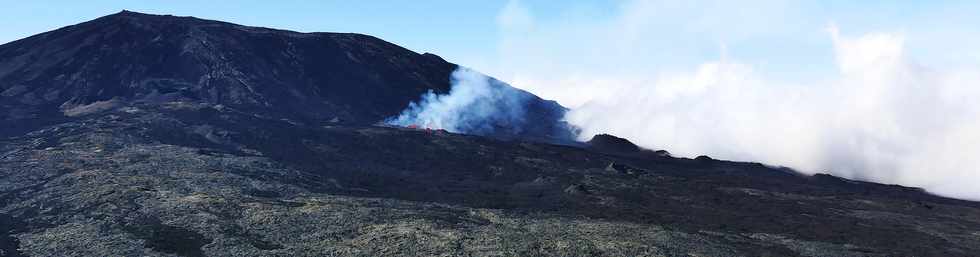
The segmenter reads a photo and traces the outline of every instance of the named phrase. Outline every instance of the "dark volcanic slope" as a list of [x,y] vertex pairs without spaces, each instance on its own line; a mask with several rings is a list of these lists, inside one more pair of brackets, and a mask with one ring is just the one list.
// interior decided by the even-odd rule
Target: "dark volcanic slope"
[[757,164],[671,158],[653,155],[612,155],[581,148],[531,143],[506,142],[471,136],[381,127],[314,127],[269,119],[226,107],[203,104],[175,103],[157,106],[133,106],[37,131],[0,143],[0,208],[1,242],[25,255],[42,256],[155,256],[173,254],[188,256],[611,256],[973,256],[980,251],[980,204],[936,197],[916,189],[845,180],[825,175],[809,177]]
[[[255,113],[307,123],[337,122],[361,125],[373,124],[395,114],[429,90],[441,93],[449,91],[449,75],[457,66],[431,54],[419,54],[371,36],[345,33],[303,33],[245,26],[193,18],[142,14],[124,11],[120,13],[38,35],[0,46],[0,123],[0,136],[24,132],[43,125],[133,102],[161,103],[171,101],[187,101],[220,104]],[[529,112],[542,122],[536,126],[552,126],[559,123],[565,109],[555,103],[535,97],[528,104]],[[536,137],[550,130],[539,128],[521,136]]]
[[[0,46],[0,79],[4,106],[16,109],[5,113],[7,119],[45,117],[55,106],[69,112],[76,107],[114,99],[158,102],[180,100],[223,104],[253,111],[267,111],[323,120],[337,118],[363,123],[373,123],[399,111],[409,102],[428,90],[447,91],[449,75],[456,67],[434,55],[421,55],[370,36],[355,34],[325,33],[301,33],[243,26],[187,17],[160,16],[128,12],[115,14]],[[26,104],[36,108],[17,108]]]
[[[667,153],[644,150],[623,139],[603,134],[581,147],[493,139],[431,131],[370,126],[400,110],[427,90],[445,92],[454,66],[433,55],[420,55],[372,37],[354,34],[300,33],[248,27],[198,19],[124,12],[0,46],[0,256],[976,256],[980,249],[980,203],[931,196],[919,189],[846,180],[827,175],[806,176],[759,164],[670,157]],[[530,120],[540,121],[543,129],[558,124],[564,108],[534,97]],[[524,137],[550,139],[539,128]]]

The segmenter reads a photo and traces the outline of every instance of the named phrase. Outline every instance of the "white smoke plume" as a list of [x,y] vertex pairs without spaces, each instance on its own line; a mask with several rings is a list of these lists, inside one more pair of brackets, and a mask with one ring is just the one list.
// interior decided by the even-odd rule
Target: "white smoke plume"
[[386,124],[398,126],[417,126],[421,128],[444,129],[451,132],[481,135],[486,135],[499,131],[502,127],[511,133],[519,133],[525,122],[525,104],[528,100],[530,95],[517,90],[477,72],[460,66],[450,77],[451,86],[450,93],[441,95],[430,91],[422,96],[418,102],[413,102],[397,116],[385,120]]
[[[915,60],[907,46],[910,38],[903,32],[846,35],[833,25],[814,36],[827,43],[824,51],[811,44],[806,52],[793,50],[789,43],[762,42],[768,51],[795,58],[806,65],[781,69],[731,57],[723,49],[721,58],[694,66],[693,70],[666,65],[657,58],[686,58],[681,55],[702,40],[749,44],[766,30],[789,34],[813,22],[791,20],[802,12],[787,11],[770,5],[716,2],[699,6],[657,1],[627,1],[621,14],[596,22],[545,23],[537,21],[518,2],[512,1],[500,15],[503,37],[500,54],[502,67],[486,69],[515,85],[572,107],[565,119],[583,129],[582,140],[599,133],[615,134],[650,149],[665,149],[675,155],[691,157],[704,154],[721,159],[753,161],[786,166],[808,173],[824,173],[870,181],[919,187],[944,196],[980,200],[980,100],[980,66],[965,62],[931,65]],[[816,73],[822,76],[797,76],[787,71],[817,69],[825,65],[836,69]],[[671,37],[649,31],[683,31]],[[967,44],[969,38],[945,38]],[[703,12],[705,17],[682,15]],[[758,7],[760,13],[740,5]],[[978,51],[961,51],[966,57]],[[938,50],[956,51],[952,47]]]

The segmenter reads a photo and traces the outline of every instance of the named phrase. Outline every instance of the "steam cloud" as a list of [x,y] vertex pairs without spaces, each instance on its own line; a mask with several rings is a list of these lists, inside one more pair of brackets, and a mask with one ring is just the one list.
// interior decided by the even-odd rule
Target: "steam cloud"
[[830,28],[835,48],[839,76],[828,81],[805,85],[782,85],[762,77],[748,65],[726,60],[703,64],[695,72],[679,74],[654,81],[652,87],[627,87],[613,97],[616,101],[596,100],[572,110],[567,117],[571,123],[582,127],[586,134],[613,133],[636,141],[645,146],[665,148],[673,153],[688,156],[708,154],[727,159],[750,160],[789,166],[808,172],[826,172],[850,178],[923,187],[935,193],[966,198],[980,199],[975,183],[980,180],[980,163],[976,157],[980,152],[980,108],[975,99],[980,99],[975,83],[979,78],[975,72],[930,70],[909,60],[902,54],[902,38],[885,34],[874,34],[853,38],[842,38],[836,28]]
[[386,124],[398,126],[415,126],[434,129],[444,129],[450,132],[483,135],[498,133],[518,134],[525,123],[525,105],[531,95],[520,91],[472,70],[460,66],[451,75],[451,88],[448,94],[440,95],[430,91],[422,96],[420,101],[410,103],[408,107],[397,116],[385,120]]
[[[690,49],[695,42],[721,40],[752,44],[752,35],[790,34],[813,22],[793,19],[806,16],[806,12],[780,6],[720,2],[706,5],[653,1],[625,1],[621,13],[595,22],[580,22],[596,16],[587,13],[580,18],[551,23],[537,21],[518,1],[511,1],[498,18],[503,36],[500,43],[501,66],[484,68],[522,88],[572,107],[566,121],[583,128],[582,140],[599,133],[613,133],[650,149],[666,149],[675,155],[691,157],[704,154],[723,159],[754,161],[791,167],[806,173],[829,173],[849,178],[919,187],[944,196],[980,200],[980,91],[980,70],[977,66],[960,63],[930,66],[911,58],[904,33],[871,33],[847,36],[833,25],[813,37],[828,41],[823,51],[816,47],[795,52],[790,45],[759,42],[765,51],[795,58],[804,65],[771,72],[774,67],[745,62],[728,56],[724,48],[720,60],[685,66],[686,56],[675,52],[704,52]],[[802,76],[786,71],[816,69],[833,66],[820,76]],[[932,35],[936,38],[969,43],[970,38]],[[681,64],[671,66],[657,61],[679,57]],[[757,13],[740,5],[763,10]],[[955,51],[954,46],[940,50]]]

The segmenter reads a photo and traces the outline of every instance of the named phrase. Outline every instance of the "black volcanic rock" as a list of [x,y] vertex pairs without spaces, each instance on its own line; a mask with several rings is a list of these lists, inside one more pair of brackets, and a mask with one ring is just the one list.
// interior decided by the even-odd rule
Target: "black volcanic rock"
[[670,153],[665,150],[657,150],[655,151],[642,148],[629,141],[629,140],[612,135],[605,134],[594,135],[586,144],[591,149],[595,151],[612,154],[629,156],[648,157],[654,158],[663,157],[670,157]]
[[251,27],[185,17],[160,16],[128,12],[116,14],[24,39],[0,47],[0,86],[5,91],[4,105],[14,105],[14,99],[28,105],[48,107],[53,105],[65,110],[113,99],[153,102],[178,101],[199,101],[258,111],[273,111],[279,114],[292,114],[295,118],[326,119],[337,117],[344,120],[366,123],[375,122],[402,109],[404,104],[430,89],[442,92],[448,90],[448,75],[456,66],[436,57],[421,55],[373,37],[356,34],[328,33],[302,33]]
[[600,134],[595,136],[586,143],[591,146],[591,147],[600,151],[616,152],[621,153],[631,153],[640,151],[640,147],[639,147],[626,139],[607,134]]
[[709,162],[714,160],[714,159],[708,156],[704,155],[701,155],[694,158],[694,160],[704,162]]
[[0,141],[0,240],[27,256],[85,255],[90,256],[163,256],[170,253],[187,256],[331,256],[505,255],[630,256],[969,256],[979,250],[980,204],[934,196],[916,189],[846,180],[826,175],[807,177],[758,164],[714,161],[709,166],[698,160],[598,153],[591,149],[547,144],[500,141],[481,137],[397,128],[362,126],[308,126],[208,104],[175,103],[163,105],[138,105],[92,115]]
[[[424,90],[446,91],[453,65],[432,54],[419,55],[368,36],[352,34],[300,33],[249,27],[198,19],[124,12],[0,46],[0,125],[10,136],[0,136],[0,256],[975,256],[980,250],[980,203],[933,196],[919,189],[849,180],[823,174],[810,176],[754,163],[678,158],[640,148],[624,139],[601,134],[582,147],[371,125],[397,112]],[[529,115],[560,118],[557,103],[535,100],[541,107]],[[528,136],[540,138],[552,120],[534,119],[541,122]]]
[[[419,54],[371,36],[347,33],[304,33],[244,26],[189,17],[153,15],[124,11],[116,14],[23,39],[0,46],[0,121],[18,126],[3,126],[0,135],[26,131],[47,124],[132,103],[197,102],[222,105],[257,114],[313,124],[331,121],[361,125],[373,124],[397,113],[426,92],[446,93],[449,89],[449,75],[458,67],[433,54]],[[535,97],[528,104],[529,114],[540,128],[530,129],[523,136],[534,138],[554,131],[566,110],[555,103]]]

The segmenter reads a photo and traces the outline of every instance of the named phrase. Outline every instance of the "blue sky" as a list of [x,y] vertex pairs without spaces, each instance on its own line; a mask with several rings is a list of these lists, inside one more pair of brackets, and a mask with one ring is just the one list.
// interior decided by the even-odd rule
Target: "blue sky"
[[[271,27],[302,31],[356,32],[374,35],[416,51],[437,53],[452,61],[482,69],[489,73],[506,73],[497,59],[501,42],[505,36],[501,33],[498,18],[509,1],[461,1],[441,0],[419,1],[192,1],[185,0],[151,1],[96,0],[86,1],[3,1],[0,19],[0,42],[7,42],[45,31],[91,19],[125,9],[142,12],[191,16],[222,20],[248,25]],[[662,14],[661,22],[670,25],[684,24],[685,19],[714,15],[717,19],[704,20],[702,26],[717,26],[716,30],[700,28],[671,31],[669,27],[656,27],[649,33],[665,33],[662,39],[680,42],[675,45],[662,45],[661,54],[652,54],[646,63],[668,69],[679,66],[689,67],[719,55],[719,45],[725,44],[729,54],[791,76],[825,72],[833,61],[825,57],[830,44],[820,29],[830,22],[838,23],[848,31],[864,32],[868,31],[913,32],[924,36],[908,38],[911,52],[945,63],[972,61],[960,54],[929,52],[930,47],[951,47],[944,36],[965,31],[976,32],[969,24],[980,24],[980,4],[970,1],[754,1],[732,3],[728,1],[692,1],[689,7],[678,7],[677,12]],[[564,23],[573,24],[599,23],[616,18],[631,1],[565,1],[525,0],[518,3],[531,13],[538,22],[551,25]],[[654,3],[671,1],[638,1]],[[736,10],[727,10],[737,3]],[[739,24],[745,26],[733,27],[728,24]]]
[[[300,31],[354,32],[374,35],[419,52],[432,52],[447,56],[475,56],[467,53],[492,52],[495,45],[496,28],[495,17],[507,1],[460,1],[444,0],[422,1],[297,1],[293,0],[277,1],[203,1],[199,0],[137,1],[109,0],[74,1],[18,1],[2,0],[0,15],[0,43],[6,42],[117,12],[123,9],[148,13],[190,16],[227,21],[247,25],[279,28]],[[549,9],[552,3],[541,2],[542,9]]]
[[247,25],[271,27],[309,32],[317,31],[356,32],[375,35],[418,51],[449,52],[461,52],[464,47],[485,50],[492,46],[492,39],[495,27],[494,18],[503,3],[490,1],[423,1],[419,4],[412,1],[196,1],[181,0],[149,1],[94,0],[90,1],[10,1],[4,0],[0,12],[0,42],[6,42],[41,32],[107,15],[124,9],[148,13],[190,16],[221,20]]

